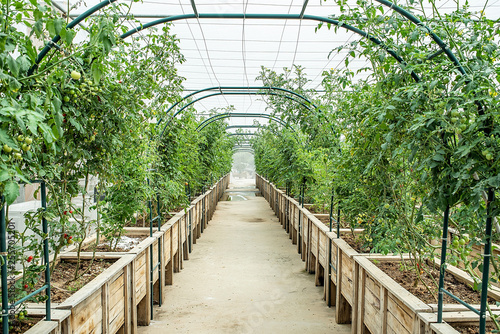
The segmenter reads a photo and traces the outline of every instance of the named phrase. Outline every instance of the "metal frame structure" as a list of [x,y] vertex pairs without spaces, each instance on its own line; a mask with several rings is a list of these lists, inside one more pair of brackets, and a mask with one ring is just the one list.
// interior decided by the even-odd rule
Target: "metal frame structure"
[[[9,287],[7,265],[8,267],[8,261],[7,257],[8,251],[7,240],[6,236],[7,230],[5,197],[1,196],[1,203],[2,206],[0,216],[0,256],[2,256],[1,274],[2,292],[1,301],[2,299],[2,333],[9,333],[9,323],[8,319],[10,310],[13,309],[41,292],[45,291],[47,298],[45,302],[46,321],[51,321],[51,290],[50,267],[49,255],[48,232],[48,224],[44,214],[42,214],[42,232],[45,236],[43,239],[43,263],[45,267],[44,273],[45,275],[45,284],[41,287],[17,301],[16,301],[9,305],[8,293]],[[46,188],[45,181],[36,180],[31,183],[40,183],[41,207],[42,212],[45,212],[47,207]]]
[[[158,298],[160,298],[158,302],[160,307],[162,304],[162,291],[163,287],[161,277],[162,263],[161,258],[161,238],[158,238],[158,260],[157,264],[153,263],[153,254],[154,248],[152,243],[149,247],[150,255],[150,292],[151,290],[150,299],[150,304],[151,310],[153,309],[154,299],[154,293],[153,295],[154,287],[154,271],[158,269],[159,294]],[[153,209],[151,197],[148,201],[148,205],[150,225],[150,237],[153,237],[153,228],[154,222],[158,221],[158,231],[161,231],[161,222],[160,199],[160,195],[158,194],[156,195],[157,207],[157,216],[153,218]],[[151,312],[150,319],[153,320],[153,312]],[[150,185],[149,177],[147,180],[148,186]]]
[[[165,17],[145,24],[130,30],[120,37],[126,38],[142,30],[161,24],[178,20],[197,19],[219,19],[223,18],[232,19],[273,19],[296,20],[313,20],[330,24],[347,29],[367,39],[384,50],[402,65],[407,63],[395,52],[378,39],[366,32],[357,28],[334,19],[304,14],[308,4],[308,0],[304,0],[300,14],[251,14],[201,13],[197,11],[195,0],[189,0],[193,10],[193,14],[178,15]],[[494,192],[491,188],[487,190],[488,195],[487,206],[488,215],[486,222],[485,244],[483,258],[483,275],[480,310],[478,311],[467,305],[470,309],[479,314],[480,320],[480,333],[485,333],[487,288],[489,275],[489,259],[491,255],[491,237],[492,223],[490,202],[494,199]],[[446,55],[462,75],[466,75],[466,71],[454,54],[448,47],[434,32],[411,13],[387,0],[374,0],[379,3],[397,12],[409,21],[422,28],[441,49],[437,52],[430,55],[426,59],[431,59],[442,53]],[[438,321],[442,321],[442,301],[443,293],[449,294],[442,285],[445,269],[449,207],[446,208],[443,219],[443,233],[442,252],[440,268],[439,307]],[[118,0],[105,0],[86,11],[68,24],[65,29],[71,29],[88,17],[99,10]],[[60,36],[56,35],[44,48],[36,58],[35,65],[30,68],[28,75],[33,73],[52,47],[58,47]],[[0,249],[5,260],[5,221],[3,221],[0,233],[3,240]],[[5,284],[2,284],[2,301],[8,298]],[[410,74],[415,81],[420,81],[419,77],[413,70]],[[6,268],[2,267],[2,283],[6,280]],[[484,112],[484,107],[478,103],[478,112],[481,116]],[[2,317],[6,317],[7,310],[3,304]],[[48,314],[50,318],[50,301]],[[50,282],[47,290],[50,292]],[[457,297],[452,297],[461,302]],[[8,333],[8,327],[4,333]]]
[[167,128],[171,121],[173,119],[183,111],[195,103],[204,99],[211,97],[222,95],[270,95],[283,97],[296,102],[306,109],[311,110],[307,105],[287,95],[277,93],[273,92],[258,92],[260,91],[253,92],[218,92],[206,95],[196,99],[188,103],[182,107],[176,112],[170,118],[165,125],[160,135],[162,137]]

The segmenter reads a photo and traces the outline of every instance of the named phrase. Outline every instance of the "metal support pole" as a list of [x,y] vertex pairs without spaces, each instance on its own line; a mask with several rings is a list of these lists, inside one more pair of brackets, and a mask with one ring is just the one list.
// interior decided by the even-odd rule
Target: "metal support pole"
[[329,232],[332,232],[333,214],[333,212],[334,196],[332,191],[330,206],[329,221]]
[[337,219],[337,238],[340,238],[340,216],[341,212],[340,205],[340,201],[338,202]]
[[3,333],[9,333],[9,324],[8,317],[9,313],[8,294],[8,289],[7,256],[6,227],[5,199],[3,195],[1,198],[1,206],[2,204],[0,219],[0,250],[3,261],[1,267],[1,273],[2,293],[1,297],[2,301],[2,327]]
[[[192,251],[192,224],[191,215],[191,211],[190,209],[188,216],[188,228],[189,232],[188,239],[188,252],[191,253]],[[186,194],[189,202],[191,205],[191,191],[189,182],[187,182],[185,183],[186,189]]]
[[161,231],[161,227],[162,223],[161,218],[160,198],[160,194],[158,192],[157,197],[157,206],[158,222],[158,231]]
[[495,196],[493,188],[488,188],[488,202],[486,203],[487,209],[487,214],[485,236],[485,240],[483,264],[483,271],[481,293],[480,320],[479,333],[484,334],[486,331],[486,323],[487,301],[487,297],[489,277],[489,270],[491,251],[492,218],[492,204]]
[[440,273],[439,283],[438,302],[438,320],[437,318],[438,323],[442,323],[443,302],[443,298],[444,280],[446,269],[446,258],[447,242],[448,232],[449,210],[449,205],[447,205],[444,212],[443,221],[442,247],[441,250]]
[[202,209],[201,226],[201,233],[205,232],[204,231],[205,217],[205,196],[204,196],[206,191],[205,188],[205,186],[202,186],[202,193],[204,197],[202,199]]
[[[159,291],[159,305],[161,308],[162,304],[162,292],[163,286],[161,276],[162,278],[161,271],[165,269],[163,269],[161,253],[162,246],[161,243],[161,238],[158,238],[158,271]],[[157,201],[158,227],[158,231],[161,231],[161,227],[162,221],[161,223],[160,202],[160,196],[158,192],[157,197]]]
[[45,215],[47,208],[46,189],[46,185],[45,181],[42,181],[40,186],[41,194],[41,204],[43,212],[42,221],[42,231],[44,235],[43,248],[44,263],[46,267],[45,270],[45,281],[47,286],[46,291],[47,300],[46,301],[46,320],[51,322],[51,301],[50,266],[49,253],[48,226],[47,221]]

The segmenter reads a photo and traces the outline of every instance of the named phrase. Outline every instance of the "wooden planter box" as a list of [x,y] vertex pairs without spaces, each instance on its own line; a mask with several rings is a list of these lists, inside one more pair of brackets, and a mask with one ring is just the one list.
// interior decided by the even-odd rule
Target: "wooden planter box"
[[[459,323],[478,324],[479,320],[478,316],[461,305],[457,304],[443,304],[443,319],[445,324],[437,324],[437,304],[426,304],[402,287],[369,260],[376,259],[380,261],[401,261],[395,257],[387,256],[382,257],[354,256],[355,261],[358,266],[357,301],[353,310],[353,333],[363,333],[367,328],[372,333],[386,333],[375,330],[380,325],[388,332],[394,331],[398,333],[457,333],[449,324]],[[452,275],[460,281],[472,284],[472,280],[464,271],[452,266],[448,266],[447,274]],[[500,300],[500,294],[496,291],[492,290],[487,294],[496,300]],[[496,314],[500,314],[500,308],[490,305]]]
[[[63,302],[54,308],[56,310],[67,310],[71,312],[68,322],[62,327],[61,332],[74,334],[85,333],[108,333],[113,334],[118,332],[127,333],[137,333],[137,323],[135,320],[137,317],[136,309],[132,307],[135,299],[135,291],[133,283],[135,274],[134,265],[135,254],[129,254],[127,255],[116,255],[120,258],[107,269],[93,280]],[[65,257],[69,257],[70,254],[65,253]]]
[[417,313],[430,313],[433,311],[431,307],[420,300],[397,283],[381,270],[366,257],[362,256],[354,256],[355,261],[358,266],[358,279],[356,283],[357,287],[357,298],[353,308],[352,333],[365,333],[368,329],[371,334],[384,333],[422,333],[422,325]]
[[331,241],[331,258],[333,267],[331,271],[330,281],[326,288],[327,302],[328,304],[336,307],[336,322],[339,324],[351,323],[353,306],[356,299],[356,284],[358,277],[358,268],[353,257],[360,254],[355,250],[341,238],[336,238],[336,233],[327,233]]
[[[225,175],[211,189],[194,200],[189,208],[178,213],[162,226],[159,232],[156,228],[153,237],[149,236],[149,228],[126,228],[126,234],[130,236],[148,236],[145,240],[126,253],[112,252],[98,252],[95,256],[100,259],[118,259],[110,267],[62,303],[52,308],[52,321],[41,321],[26,333],[40,334],[121,333],[126,334],[137,333],[137,325],[149,325],[152,311],[150,304],[151,293],[156,301],[159,297],[159,281],[166,285],[172,284],[174,272],[178,272],[182,267],[182,260],[188,258],[188,238],[191,234],[193,243],[201,236],[201,231],[207,224],[213,213],[223,191],[228,186],[229,176]],[[44,316],[45,309],[38,305],[28,304],[28,314]],[[77,258],[71,247],[59,256],[61,260]],[[155,266],[161,260],[162,268],[154,271],[151,281],[150,261],[151,255]],[[90,252],[81,252],[81,259],[89,259],[94,255]],[[191,220],[191,231],[187,230]],[[160,297],[165,301],[165,295]]]

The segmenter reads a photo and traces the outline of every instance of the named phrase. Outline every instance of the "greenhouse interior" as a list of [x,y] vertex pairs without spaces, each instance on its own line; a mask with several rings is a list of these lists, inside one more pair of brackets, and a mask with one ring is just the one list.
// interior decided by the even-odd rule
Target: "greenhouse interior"
[[1,333],[56,334],[105,333],[412,333],[417,334],[500,333],[500,102],[500,0],[218,0],[1,0],[0,13],[0,156],[0,214]]

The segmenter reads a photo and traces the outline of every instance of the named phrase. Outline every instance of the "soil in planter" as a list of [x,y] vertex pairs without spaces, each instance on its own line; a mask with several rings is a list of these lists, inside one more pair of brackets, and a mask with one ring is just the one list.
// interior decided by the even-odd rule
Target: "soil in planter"
[[[77,280],[73,280],[76,267],[76,259],[75,262],[60,261],[56,266],[54,271],[51,276],[51,301],[57,303],[62,302],[96,277],[113,264],[114,260],[103,260],[97,259],[93,261],[91,268],[89,269],[91,261],[89,260],[82,260],[80,264],[79,274],[81,275]],[[42,279],[35,288],[41,287],[44,281]]]
[[[316,216],[319,220],[327,226],[329,227],[330,223],[329,218],[328,216]],[[332,227],[334,232],[336,231],[336,224],[334,220],[332,223]],[[341,223],[340,228],[347,228],[344,222],[343,223],[341,219]]]
[[[437,304],[437,287],[432,279],[424,272],[421,277],[435,295],[435,299],[421,282],[415,287],[413,283],[414,283],[417,276],[414,270],[401,271],[401,266],[399,262],[378,262],[376,265],[399,284],[411,293],[427,304]],[[457,280],[453,275],[449,273],[445,275],[445,289],[469,304],[480,304],[480,293],[463,283]],[[439,272],[437,269],[427,267],[436,282],[439,280]],[[446,295],[444,295],[444,304],[458,304],[458,302]],[[490,305],[495,303],[494,299],[488,298],[488,302]]]
[[[122,236],[115,249],[110,246],[109,242],[103,242],[98,245],[95,249],[96,252],[128,252],[142,241],[146,239],[146,236],[134,237]],[[82,251],[87,252],[94,252],[95,243],[92,243],[83,249]]]
[[[40,321],[43,319],[40,317],[33,317],[27,316],[25,319],[21,320],[16,319],[11,317],[9,319],[9,326],[12,326],[12,329],[9,330],[9,334],[17,334],[24,333],[34,326]],[[0,326],[0,334],[4,333],[3,332],[1,325]]]
[[[474,334],[479,333],[479,326],[468,325],[452,324],[451,327],[452,327],[459,332],[465,334]],[[492,331],[496,328],[492,325],[488,325],[487,323],[486,328],[486,333],[492,333]]]
[[362,238],[362,234],[354,235],[352,233],[348,233],[346,234],[342,234],[341,237],[344,241],[350,245],[353,249],[359,253],[369,253],[371,248],[364,246],[364,242]]
[[320,207],[316,206],[312,206],[307,208],[309,212],[313,213],[314,214],[329,214],[329,209],[324,209]]

